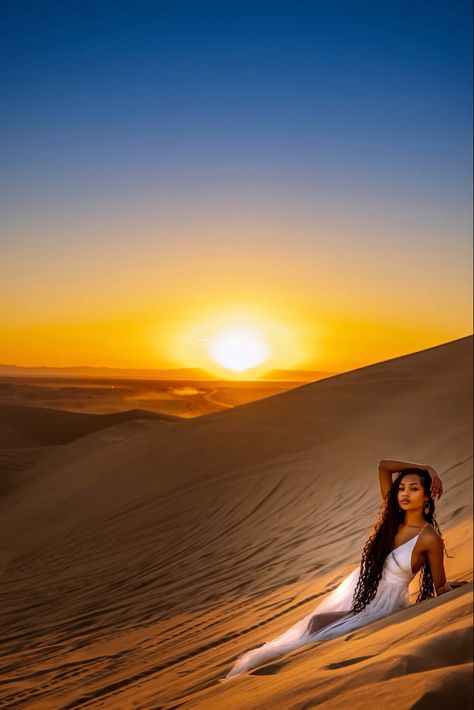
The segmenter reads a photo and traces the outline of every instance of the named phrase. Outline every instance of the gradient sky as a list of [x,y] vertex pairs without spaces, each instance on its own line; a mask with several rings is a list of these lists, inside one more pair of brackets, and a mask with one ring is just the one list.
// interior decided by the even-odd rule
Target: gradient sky
[[188,2],[77,0],[10,1],[0,4],[0,57],[2,89],[0,182],[1,248],[0,362],[21,365],[102,365],[126,367],[206,366],[205,341],[228,323],[251,323],[268,332],[273,348],[271,366],[343,371],[457,339],[472,332],[472,179],[471,2],[265,1]]

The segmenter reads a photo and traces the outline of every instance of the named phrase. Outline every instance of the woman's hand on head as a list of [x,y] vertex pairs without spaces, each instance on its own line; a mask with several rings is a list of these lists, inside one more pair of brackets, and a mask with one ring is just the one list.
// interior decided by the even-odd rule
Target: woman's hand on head
[[433,498],[437,497],[439,499],[443,491],[443,487],[442,482],[436,470],[431,466],[427,466],[426,469],[430,475],[431,479],[431,486],[430,491]]

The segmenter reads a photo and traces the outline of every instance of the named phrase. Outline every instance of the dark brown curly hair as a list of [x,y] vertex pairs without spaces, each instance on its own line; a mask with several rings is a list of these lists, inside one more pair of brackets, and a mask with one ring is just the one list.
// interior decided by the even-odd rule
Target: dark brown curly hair
[[[441,536],[443,547],[447,557],[452,557],[447,552],[435,515],[434,501],[430,493],[431,477],[427,471],[416,467],[412,467],[401,472],[395,480],[386,499],[382,501],[379,511],[379,516],[363,549],[358,582],[354,592],[351,609],[351,613],[356,614],[363,610],[375,596],[381,578],[385,560],[388,554],[393,550],[394,540],[400,524],[404,520],[405,512],[399,508],[398,499],[399,484],[405,475],[414,473],[418,474],[425,492],[429,494],[429,511],[422,514],[427,523],[431,523]],[[420,588],[416,603],[434,596],[434,587],[428,560],[426,557],[421,568]]]

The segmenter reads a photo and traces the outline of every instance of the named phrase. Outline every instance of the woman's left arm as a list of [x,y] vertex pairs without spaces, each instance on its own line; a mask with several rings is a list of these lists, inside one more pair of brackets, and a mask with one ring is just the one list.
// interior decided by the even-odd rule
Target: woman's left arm
[[452,588],[446,578],[444,566],[444,549],[442,540],[439,534],[434,531],[427,542],[427,553],[432,577],[437,596],[451,590]]

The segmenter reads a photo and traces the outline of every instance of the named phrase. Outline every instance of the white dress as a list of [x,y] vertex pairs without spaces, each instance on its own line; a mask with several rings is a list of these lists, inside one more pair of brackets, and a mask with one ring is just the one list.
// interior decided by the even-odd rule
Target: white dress
[[362,611],[354,615],[348,614],[310,634],[307,629],[311,617],[316,614],[349,610],[352,604],[353,595],[358,581],[360,570],[360,564],[321,602],[305,617],[297,622],[282,634],[258,647],[241,655],[229,672],[220,682],[224,682],[237,675],[244,673],[252,668],[301,646],[317,641],[333,639],[409,605],[409,596],[408,587],[415,575],[411,566],[412,551],[425,525],[418,534],[393,550],[386,557],[378,587],[375,596]]

